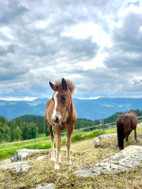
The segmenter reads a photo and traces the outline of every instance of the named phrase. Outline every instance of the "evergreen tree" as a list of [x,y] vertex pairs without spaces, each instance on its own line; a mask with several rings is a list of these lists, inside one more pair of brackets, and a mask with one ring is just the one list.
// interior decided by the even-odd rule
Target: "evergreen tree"
[[10,142],[11,140],[10,133],[10,129],[6,124],[3,129],[3,138],[4,140],[3,141],[7,142],[6,141]]
[[16,121],[14,120],[10,121],[9,120],[8,126],[9,124],[10,131],[10,135],[11,141],[14,141],[15,139],[15,132],[16,126],[17,128]]
[[10,141],[10,130],[7,124],[9,122],[4,118],[6,117],[0,116],[0,142],[5,141]]
[[22,138],[22,133],[21,129],[17,126],[15,130],[15,134],[14,138],[17,140],[21,140]]

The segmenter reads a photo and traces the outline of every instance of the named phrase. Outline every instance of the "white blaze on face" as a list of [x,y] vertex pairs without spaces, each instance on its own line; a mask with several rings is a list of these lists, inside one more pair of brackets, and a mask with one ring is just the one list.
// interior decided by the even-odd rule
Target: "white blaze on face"
[[53,98],[54,100],[55,105],[52,115],[51,119],[54,121],[54,119],[55,121],[57,116],[59,120],[61,120],[61,116],[60,112],[56,112],[58,111],[56,110],[58,105],[58,99],[57,98],[58,92],[57,90],[54,94]]

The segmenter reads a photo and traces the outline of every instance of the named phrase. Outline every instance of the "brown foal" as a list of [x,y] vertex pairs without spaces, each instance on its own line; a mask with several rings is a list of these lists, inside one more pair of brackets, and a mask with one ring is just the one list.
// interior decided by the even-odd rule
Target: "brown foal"
[[[54,92],[53,97],[49,99],[46,105],[46,110],[45,114],[49,132],[50,132],[51,142],[51,160],[56,162],[55,163],[55,169],[59,169],[60,168],[59,163],[61,163],[61,158],[59,154],[61,145],[61,131],[66,129],[67,133],[67,162],[70,166],[71,164],[70,150],[71,142],[71,137],[77,118],[75,107],[72,100],[72,94],[74,90],[74,86],[69,80],[61,79],[63,80],[57,82],[53,84],[49,81],[50,86]],[[53,126],[55,127],[56,137],[56,157],[55,159],[54,144],[54,133],[52,127]]]

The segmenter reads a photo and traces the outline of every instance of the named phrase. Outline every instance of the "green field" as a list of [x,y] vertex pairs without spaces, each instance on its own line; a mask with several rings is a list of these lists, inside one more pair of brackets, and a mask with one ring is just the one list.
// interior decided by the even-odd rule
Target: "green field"
[[[38,138],[33,140],[23,141],[8,143],[1,143],[0,146],[0,159],[4,159],[10,157],[12,157],[17,150],[25,148],[30,149],[50,149],[51,147],[50,137],[48,136],[49,137]],[[72,137],[72,142],[74,142],[82,140],[96,137],[102,134],[103,134],[103,130],[93,130],[95,131],[88,132],[78,131],[74,131]],[[104,131],[105,134],[106,133],[112,133],[116,132],[116,131],[115,127],[108,129]],[[65,145],[66,143],[66,133],[63,133],[62,136],[62,145]]]
[[[50,149],[51,147],[50,137],[44,137],[44,135],[40,135],[39,137],[43,136],[41,137],[43,138],[38,138],[33,140],[23,141],[16,142],[10,143],[1,143],[0,146],[0,160],[7,158],[8,158],[12,157],[17,150],[24,149],[24,148],[31,149]],[[102,134],[103,134],[103,130],[94,130],[90,132],[80,131],[74,131],[72,137],[72,143],[77,141],[86,140],[84,139],[94,138]],[[104,130],[104,134],[111,133],[116,133],[116,127],[114,126],[110,128]],[[66,144],[66,132],[62,133],[62,146]],[[138,127],[137,130],[137,131],[141,131],[142,129],[142,127]]]

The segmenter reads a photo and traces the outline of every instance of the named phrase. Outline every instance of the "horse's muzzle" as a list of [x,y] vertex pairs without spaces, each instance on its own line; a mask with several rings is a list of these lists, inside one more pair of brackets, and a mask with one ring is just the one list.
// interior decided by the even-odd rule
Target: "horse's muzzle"
[[60,121],[58,117],[56,115],[55,120],[54,122],[58,124]]

